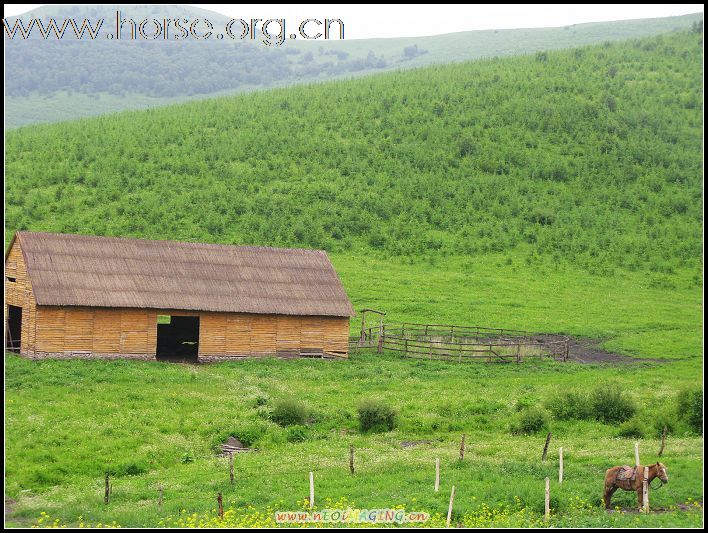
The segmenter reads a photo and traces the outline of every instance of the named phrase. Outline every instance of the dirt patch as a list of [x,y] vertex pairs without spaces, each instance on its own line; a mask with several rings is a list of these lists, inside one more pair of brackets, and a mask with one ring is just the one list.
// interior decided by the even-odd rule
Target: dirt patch
[[[569,360],[580,363],[601,363],[624,364],[630,364],[646,362],[659,362],[664,363],[669,360],[664,359],[631,357],[602,349],[599,345],[610,339],[593,339],[573,337],[569,337],[570,341],[569,350]],[[533,338],[547,342],[559,341],[565,338],[559,335],[538,335]]]
[[[703,510],[703,502],[699,500],[698,505],[692,504],[681,503],[668,507],[650,507],[650,513],[663,513],[679,511],[686,512]],[[606,512],[610,514],[617,512],[626,513],[632,513],[639,514],[640,512],[637,507],[625,507],[618,509],[610,509]]]
[[[580,363],[589,364],[601,363],[622,365],[626,364],[647,363],[665,363],[671,360],[663,359],[632,357],[609,351],[599,347],[610,338],[593,339],[552,334],[531,334],[527,337],[515,337],[511,336],[500,338],[496,337],[482,338],[474,337],[466,340],[466,342],[478,344],[483,347],[487,345],[507,345],[513,348],[518,342],[523,346],[526,342],[538,343],[543,353],[561,360],[564,349],[564,340],[569,339],[569,355],[568,360]],[[514,354],[500,357],[507,362],[514,361]],[[533,354],[524,357],[532,358]]]
[[677,508],[682,511],[703,510],[703,500],[699,500],[694,504],[687,504],[685,503],[676,505]]
[[608,351],[600,347],[600,344],[607,339],[600,340],[577,338],[570,337],[569,360],[581,363],[603,363],[626,364],[632,364],[642,362],[660,362],[663,360],[644,358],[635,358]]
[[17,502],[13,499],[8,497],[5,497],[5,517],[7,517],[11,515],[14,511],[14,506]]

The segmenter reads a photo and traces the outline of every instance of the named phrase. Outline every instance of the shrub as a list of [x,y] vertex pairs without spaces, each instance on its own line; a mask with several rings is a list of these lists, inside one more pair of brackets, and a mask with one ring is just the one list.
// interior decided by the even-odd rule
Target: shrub
[[593,411],[588,395],[580,392],[570,391],[563,391],[545,402],[545,407],[552,413],[553,417],[559,420],[588,420],[594,418]]
[[308,439],[308,431],[306,427],[301,425],[294,425],[287,428],[286,439],[289,442],[302,442]]
[[285,399],[277,402],[271,414],[271,419],[277,424],[281,426],[305,425],[307,420],[308,411],[305,405],[294,399]]
[[358,406],[358,413],[360,429],[362,432],[377,431],[375,432],[386,431],[390,431],[395,428],[397,415],[394,409],[381,401],[369,400],[365,400]]
[[135,462],[129,462],[120,465],[116,468],[109,469],[110,473],[117,476],[135,476],[140,475],[147,472],[147,468],[143,465]]
[[703,435],[703,392],[699,387],[692,389],[684,389],[678,395],[678,416],[687,422],[691,429],[699,435]]
[[677,432],[679,424],[679,418],[676,416],[675,405],[668,404],[652,409],[648,415],[650,418],[647,425],[648,431],[655,437],[659,439],[665,426],[667,429],[667,434],[673,434]]
[[549,417],[547,411],[541,407],[533,406],[534,407],[529,407],[521,411],[516,421],[511,428],[511,432],[515,434],[533,434],[542,431],[547,431],[549,427]]
[[532,396],[526,395],[518,398],[515,404],[516,411],[521,411],[529,408],[537,404],[537,399]]
[[642,438],[645,436],[645,432],[643,424],[637,418],[633,418],[623,423],[622,423],[619,429],[618,434],[619,437],[628,438]]
[[606,423],[623,422],[633,417],[636,412],[636,408],[633,401],[617,386],[602,386],[594,390],[591,399],[591,403],[595,419]]
[[231,435],[236,438],[245,446],[252,447],[265,436],[268,430],[269,424],[265,422],[257,421],[248,421],[239,423],[235,426],[216,434],[212,443],[214,449],[220,452],[222,443],[223,445]]

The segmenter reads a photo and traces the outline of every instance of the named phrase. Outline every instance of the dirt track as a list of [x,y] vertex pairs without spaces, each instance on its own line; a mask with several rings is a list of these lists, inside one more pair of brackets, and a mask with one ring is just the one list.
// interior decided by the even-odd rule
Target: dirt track
[[[594,363],[630,364],[650,362],[656,362],[665,363],[671,361],[666,359],[646,358],[631,357],[608,351],[600,348],[600,344],[609,339],[592,339],[570,337],[569,356],[569,360],[576,362],[589,364]],[[536,337],[548,341],[559,340],[563,339],[563,336],[551,335],[545,335]]]

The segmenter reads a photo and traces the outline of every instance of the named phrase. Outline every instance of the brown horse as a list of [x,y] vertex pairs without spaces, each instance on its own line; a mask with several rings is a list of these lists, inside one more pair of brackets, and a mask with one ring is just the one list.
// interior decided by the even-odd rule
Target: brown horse
[[[606,470],[604,490],[604,501],[606,509],[610,509],[612,495],[619,488],[628,491],[636,491],[640,510],[643,504],[642,489],[644,466],[639,466],[634,468],[627,466],[617,466]],[[648,484],[658,477],[663,484],[668,483],[668,479],[665,464],[658,462],[656,464],[649,466],[648,477]]]

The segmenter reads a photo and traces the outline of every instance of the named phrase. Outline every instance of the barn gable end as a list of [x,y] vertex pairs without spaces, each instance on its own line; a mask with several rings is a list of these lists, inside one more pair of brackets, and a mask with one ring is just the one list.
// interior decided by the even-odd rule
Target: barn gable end
[[33,351],[35,339],[35,325],[36,302],[27,269],[21,241],[16,235],[12,240],[5,256],[5,325],[6,347],[8,347],[7,340],[16,341],[16,339],[8,339],[10,332],[10,320],[11,306],[21,308],[21,346],[15,346],[23,352]]

